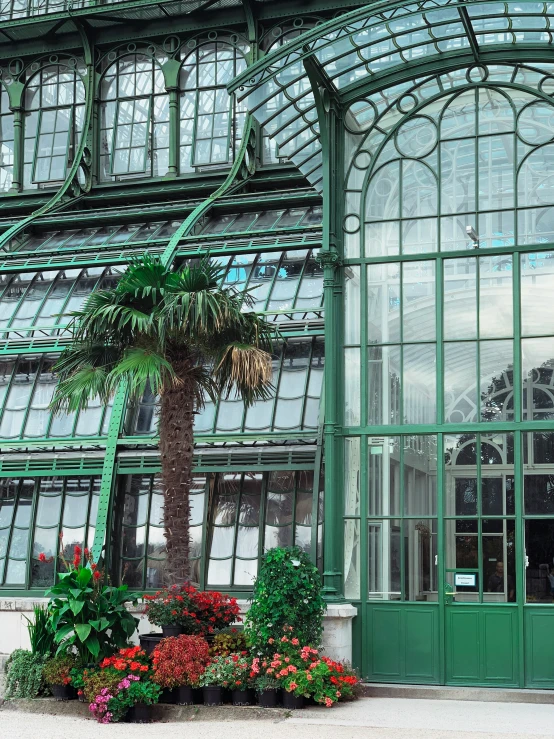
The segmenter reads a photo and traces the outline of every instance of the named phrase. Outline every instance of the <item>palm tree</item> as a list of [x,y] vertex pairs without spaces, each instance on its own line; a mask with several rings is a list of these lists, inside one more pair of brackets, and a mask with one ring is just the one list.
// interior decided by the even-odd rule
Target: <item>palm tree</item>
[[95,397],[107,403],[121,382],[126,381],[131,399],[137,402],[148,389],[160,398],[159,436],[164,498],[164,532],[167,548],[166,578],[171,582],[183,581],[189,575],[189,493],[193,460],[193,426],[195,413],[202,408],[206,395],[213,399],[233,393],[243,398],[247,405],[271,395],[271,366],[272,330],[266,322],[249,309],[254,302],[248,292],[240,294],[234,288],[222,287],[222,269],[206,260],[193,264],[186,264],[173,271],[157,258],[146,254],[133,261],[114,289],[100,290],[90,295],[82,309],[71,313],[74,341],[61,355],[54,368],[60,378],[50,406],[55,413],[81,411]]

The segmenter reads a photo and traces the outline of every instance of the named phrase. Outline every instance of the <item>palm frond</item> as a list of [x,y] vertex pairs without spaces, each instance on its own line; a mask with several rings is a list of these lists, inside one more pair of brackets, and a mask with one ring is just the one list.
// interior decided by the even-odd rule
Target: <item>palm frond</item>
[[74,412],[86,409],[91,399],[99,397],[103,403],[107,403],[111,395],[107,383],[107,371],[101,367],[95,367],[89,364],[84,364],[59,382],[49,407],[55,413]]
[[119,281],[115,289],[116,294],[120,297],[129,295],[140,299],[148,298],[156,305],[163,297],[168,282],[174,274],[169,268],[163,265],[159,257],[144,253],[143,255],[137,256],[132,260],[129,267]]
[[224,348],[219,361],[214,368],[214,378],[219,390],[225,397],[229,397],[232,393],[243,398],[247,406],[251,405],[256,399],[266,399],[271,398],[274,390],[272,383],[272,363],[270,354],[256,346],[233,343]]
[[161,354],[152,348],[136,347],[126,351],[124,356],[113,368],[107,378],[107,386],[112,394],[115,390],[119,382],[123,379],[127,380],[130,396],[135,399],[140,398],[144,393],[147,387],[156,395],[160,394],[167,384],[179,382],[169,361]]

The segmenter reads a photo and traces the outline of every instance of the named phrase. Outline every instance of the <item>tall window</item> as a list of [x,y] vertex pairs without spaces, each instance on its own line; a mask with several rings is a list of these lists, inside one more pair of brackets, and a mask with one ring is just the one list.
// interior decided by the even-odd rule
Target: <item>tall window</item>
[[[94,536],[100,486],[100,478],[67,476],[35,479],[0,478],[0,586],[11,587],[33,587],[44,588],[53,584],[55,571],[64,572],[65,568],[59,556],[61,551],[66,560],[72,560],[74,546],[91,546]],[[46,562],[38,560],[41,553],[45,554]]]
[[248,49],[245,44],[233,45],[218,40],[201,45],[185,57],[181,69],[180,85],[181,89],[180,118],[180,172],[184,173],[205,166],[222,166],[231,163],[240,145],[245,119],[245,108],[227,93],[226,86],[232,79],[246,68],[245,54]]
[[[322,493],[318,489],[314,500],[314,471],[281,470],[265,472],[231,472],[194,475],[190,493],[191,579],[203,587],[227,587],[251,588],[257,572],[260,556],[268,549],[278,546],[298,545],[308,553],[315,549],[319,560],[322,531]],[[163,532],[163,496],[153,475],[131,475],[124,478],[118,516],[123,516],[123,535],[116,545],[120,576],[130,587],[154,589],[162,585],[166,553]]]
[[169,157],[169,98],[165,88],[163,73],[157,61],[146,55],[130,54],[121,58],[108,67],[102,79],[101,88],[100,123],[100,178],[105,181],[129,177],[162,176],[167,173]]
[[83,82],[76,72],[60,65],[52,65],[44,68],[35,74],[26,85],[25,96],[24,161],[23,181],[25,188],[37,188],[63,181],[75,155],[83,125],[85,104],[85,90]]

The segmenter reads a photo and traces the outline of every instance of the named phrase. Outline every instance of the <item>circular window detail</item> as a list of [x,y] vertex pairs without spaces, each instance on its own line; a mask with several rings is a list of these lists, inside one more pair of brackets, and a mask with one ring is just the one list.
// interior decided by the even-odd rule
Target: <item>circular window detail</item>
[[344,217],[343,228],[346,233],[353,234],[358,232],[360,227],[360,220],[357,214],[351,214]]
[[414,116],[401,125],[396,134],[396,147],[398,151],[402,156],[413,157],[424,157],[432,151],[437,142],[437,130],[435,124],[431,119],[421,116]]
[[488,71],[486,67],[480,66],[475,66],[468,70],[467,75],[468,81],[475,83],[483,82],[488,76]]
[[418,103],[417,97],[413,93],[408,93],[401,98],[398,102],[397,105],[399,112],[406,114],[414,109]]
[[537,145],[546,143],[553,139],[554,123],[554,106],[546,102],[541,101],[529,104],[520,112],[518,120],[517,130],[519,138],[526,143],[532,145]]
[[365,170],[370,166],[371,160],[371,156],[368,151],[362,150],[356,154],[355,158],[353,163],[355,167],[361,170]]
[[539,89],[545,94],[550,96],[554,95],[554,77],[544,77],[539,84]]
[[[373,105],[370,101],[364,100],[359,100],[349,106],[345,120],[345,124],[348,129],[354,133],[358,133],[369,129],[373,123],[375,118],[375,110]],[[353,118],[354,120],[350,120],[350,126],[349,123],[349,118]]]

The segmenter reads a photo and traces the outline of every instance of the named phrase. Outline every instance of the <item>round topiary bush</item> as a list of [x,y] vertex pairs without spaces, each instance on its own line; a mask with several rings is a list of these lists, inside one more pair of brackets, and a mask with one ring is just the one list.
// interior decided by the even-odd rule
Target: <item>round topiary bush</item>
[[246,626],[253,649],[259,653],[263,652],[270,653],[277,650],[270,641],[279,642],[286,629],[290,635],[298,639],[301,645],[319,647],[321,641],[323,614],[326,606],[321,594],[322,583],[319,571],[306,554],[298,547],[273,548],[264,555],[255,584],[250,608],[246,617]]

